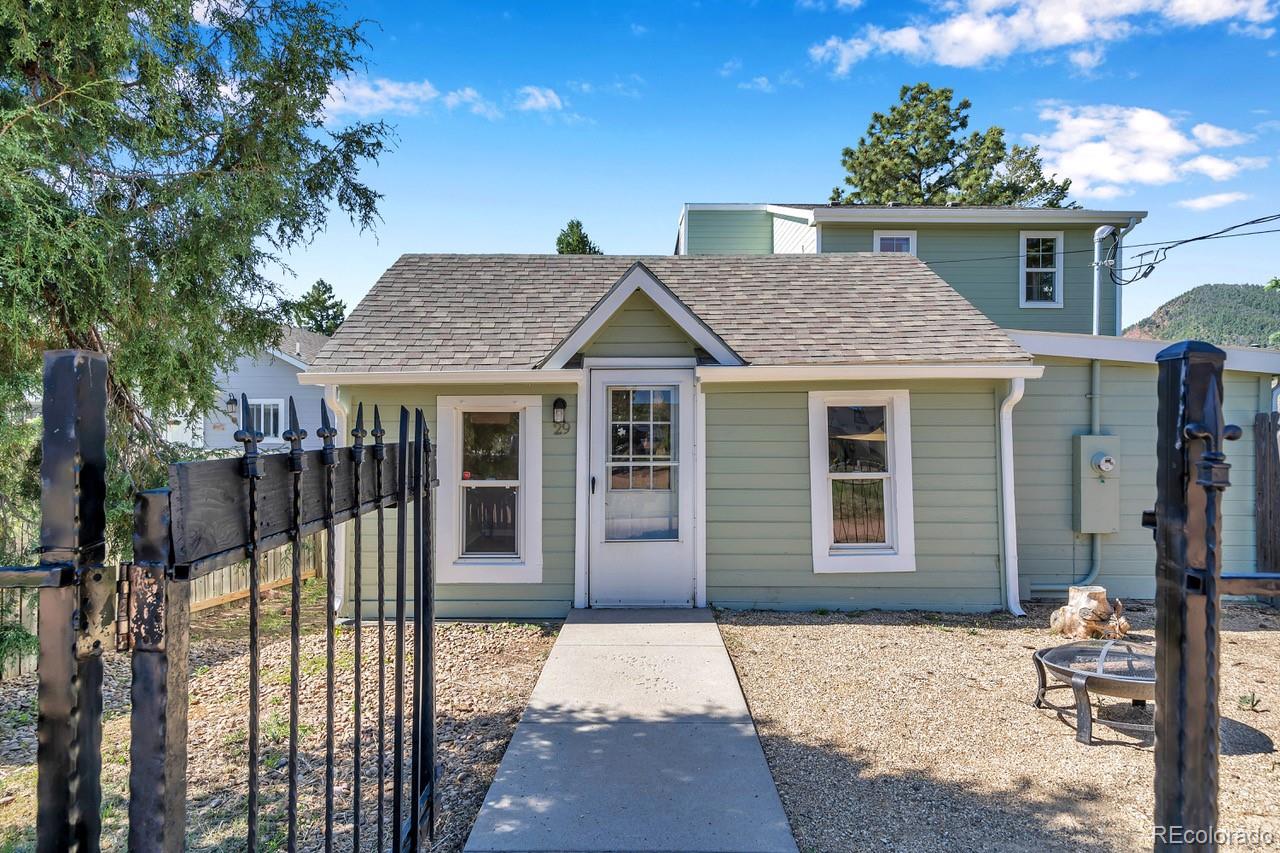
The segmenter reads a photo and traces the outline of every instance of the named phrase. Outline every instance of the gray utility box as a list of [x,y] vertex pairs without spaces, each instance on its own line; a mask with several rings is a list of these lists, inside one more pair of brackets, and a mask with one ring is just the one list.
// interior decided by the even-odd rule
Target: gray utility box
[[1120,440],[1118,436],[1100,435],[1075,435],[1073,441],[1073,529],[1080,533],[1114,533],[1119,530],[1121,473],[1119,461]]

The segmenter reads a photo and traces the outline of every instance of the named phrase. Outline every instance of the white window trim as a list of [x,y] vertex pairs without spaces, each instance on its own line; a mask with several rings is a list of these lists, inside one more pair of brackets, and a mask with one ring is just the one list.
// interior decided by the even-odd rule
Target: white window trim
[[[909,392],[905,390],[885,391],[809,391],[809,431],[813,564],[815,573],[913,572],[916,568],[913,499]],[[885,405],[888,417],[890,468],[887,529],[889,546],[833,546],[832,512],[828,475],[828,442],[827,407],[841,405]]]
[[[542,397],[538,395],[516,396],[442,396],[437,398],[437,473],[440,484],[435,496],[436,577],[439,583],[540,583],[542,579],[543,555],[542,492]],[[463,411],[520,411],[520,483],[517,513],[518,557],[461,557],[461,448]]]
[[918,248],[917,241],[917,232],[914,230],[873,230],[873,253],[881,253],[880,246],[880,241],[882,237],[905,237],[909,239],[910,251],[907,253],[916,257]]
[[[1019,307],[1031,309],[1050,309],[1063,307],[1064,282],[1063,266],[1064,252],[1064,231],[1021,231],[1019,235],[1019,272],[1018,279]],[[1026,241],[1031,238],[1055,238],[1055,301],[1029,301],[1026,297],[1026,282],[1027,262]]]
[[[283,398],[247,398],[248,406],[258,405],[263,406],[276,405],[278,409],[279,434],[275,436],[268,436],[264,434],[263,444],[283,443],[282,435],[287,428],[285,402]],[[241,416],[247,429],[250,421],[248,410]]]

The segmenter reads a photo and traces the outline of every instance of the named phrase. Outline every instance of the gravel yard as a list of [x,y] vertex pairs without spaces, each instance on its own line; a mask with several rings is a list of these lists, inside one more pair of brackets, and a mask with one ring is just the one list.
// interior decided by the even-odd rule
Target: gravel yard
[[[1087,747],[1074,741],[1074,730],[1051,711],[1032,708],[1036,681],[1030,657],[1035,649],[1064,642],[1047,631],[1049,607],[1036,607],[1025,621],[1006,616],[963,617],[928,613],[805,614],[721,611],[717,618],[764,744],[764,749],[801,851],[899,850],[1102,851],[1151,849],[1153,753],[1150,745],[1096,725],[1093,734],[1109,743]],[[1234,604],[1226,608],[1222,670],[1221,828],[1269,833],[1280,844],[1280,731],[1280,612]],[[1155,610],[1126,611],[1139,637],[1151,638]],[[1150,712],[1106,699],[1127,719]],[[1070,706],[1070,691],[1053,691],[1049,701]],[[1239,697],[1251,694],[1262,701],[1256,710],[1246,709]]]
[[[556,625],[438,623],[435,638],[441,817],[437,851],[460,850],[556,635]],[[188,850],[244,850],[247,742],[247,604],[241,603],[196,614],[193,625],[188,792]],[[281,819],[287,774],[289,625],[289,591],[283,588],[263,601],[261,664],[262,802],[260,807],[262,850],[282,849],[285,829]],[[35,676],[0,683],[0,851],[32,849],[35,806]],[[305,586],[300,736],[302,847],[315,850],[322,828],[325,729],[323,583],[314,580]],[[104,849],[124,849],[129,729],[128,698],[129,658],[111,653],[106,660],[104,744]],[[338,695],[336,826],[340,841],[350,844],[354,668],[353,629],[340,628],[337,641]],[[376,787],[376,627],[363,627],[363,770],[365,802],[361,847],[374,850],[373,792]],[[388,663],[395,634],[388,628]],[[388,685],[388,711],[395,705]],[[405,643],[412,648],[412,624]]]

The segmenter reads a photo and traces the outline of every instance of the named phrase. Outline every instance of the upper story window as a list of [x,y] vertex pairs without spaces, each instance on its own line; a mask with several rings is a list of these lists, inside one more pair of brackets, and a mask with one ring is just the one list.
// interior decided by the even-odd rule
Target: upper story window
[[1020,308],[1061,308],[1063,303],[1063,232],[1031,232],[1025,231],[1020,233]]
[[877,253],[901,253],[915,255],[916,251],[917,239],[915,231],[899,231],[877,230],[873,232],[873,251]]
[[261,433],[265,441],[279,440],[281,435],[280,428],[283,400],[250,399],[248,402],[247,425],[250,430]]

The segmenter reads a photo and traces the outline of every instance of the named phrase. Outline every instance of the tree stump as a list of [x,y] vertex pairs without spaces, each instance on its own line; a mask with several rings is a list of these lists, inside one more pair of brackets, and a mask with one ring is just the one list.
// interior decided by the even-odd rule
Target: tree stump
[[1124,605],[1118,598],[1113,604],[1108,601],[1106,590],[1103,586],[1073,586],[1069,588],[1068,603],[1054,612],[1050,618],[1050,626],[1053,631],[1071,639],[1120,639],[1130,631],[1130,625],[1123,615]]

